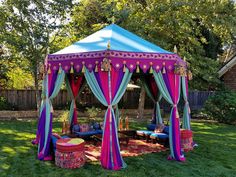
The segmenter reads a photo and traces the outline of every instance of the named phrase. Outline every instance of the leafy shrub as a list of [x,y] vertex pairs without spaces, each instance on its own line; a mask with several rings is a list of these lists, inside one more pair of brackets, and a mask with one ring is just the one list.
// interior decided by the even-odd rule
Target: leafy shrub
[[67,122],[69,118],[69,111],[63,111],[63,113],[59,116],[59,120],[62,122]]
[[0,110],[7,110],[11,109],[11,105],[7,102],[6,98],[2,97],[0,97]]
[[89,108],[88,106],[86,109],[86,113],[88,114],[89,118],[93,118],[97,117],[100,112],[101,114],[101,109],[99,108],[97,108],[93,106],[94,107]]
[[204,106],[204,112],[212,119],[222,123],[232,124],[236,122],[236,92],[230,91],[219,91],[207,100]]

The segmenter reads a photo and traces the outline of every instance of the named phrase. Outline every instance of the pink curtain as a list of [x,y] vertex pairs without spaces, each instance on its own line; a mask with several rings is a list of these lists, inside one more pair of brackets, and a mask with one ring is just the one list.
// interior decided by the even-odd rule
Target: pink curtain
[[79,75],[77,76],[74,74],[69,74],[68,77],[68,79],[70,86],[73,96],[74,105],[73,116],[71,124],[75,125],[76,123],[77,125],[77,117],[78,113],[77,112],[76,101],[76,97],[77,97],[80,90],[84,81],[84,77],[83,75]]
[[180,140],[180,124],[178,110],[177,105],[179,101],[180,93],[180,76],[173,73],[165,73],[167,74],[163,74],[163,77],[168,90],[172,99],[173,103],[172,113],[170,123],[170,129],[171,129],[169,137],[171,142],[170,143],[171,153],[173,153],[170,158],[172,159],[172,158],[177,160],[180,161],[184,161],[185,159],[184,155],[182,154]]
[[119,170],[123,165],[123,161],[121,156],[118,142],[118,138],[116,124],[114,113],[114,112],[111,106],[110,106],[115,95],[117,91],[122,80],[124,74],[122,70],[117,71],[116,72],[114,68],[110,73],[106,72],[100,72],[96,73],[96,77],[106,100],[108,105],[108,109],[105,116],[104,125],[104,132],[102,144],[101,155],[101,163],[104,168],[108,169]]

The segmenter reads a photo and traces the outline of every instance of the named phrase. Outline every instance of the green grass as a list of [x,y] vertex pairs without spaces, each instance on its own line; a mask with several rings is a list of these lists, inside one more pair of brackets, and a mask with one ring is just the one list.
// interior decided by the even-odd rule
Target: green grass
[[[0,176],[51,176],[60,177],[69,176],[76,177],[80,176],[84,177],[91,176],[119,176],[123,177],[128,176],[132,177],[157,176],[162,177],[166,176],[179,177],[231,177],[236,177],[236,127],[228,125],[212,123],[196,122],[192,123],[192,127],[194,131],[194,139],[199,146],[193,151],[185,154],[187,160],[185,163],[181,163],[174,161],[168,161],[167,158],[169,152],[156,153],[134,157],[130,157],[124,159],[128,166],[127,168],[119,171],[110,171],[102,169],[99,163],[87,163],[83,168],[71,170],[58,168],[51,162],[43,162],[36,159],[37,146],[31,145],[31,140],[35,137],[36,127],[36,121],[0,121]],[[139,129],[144,128],[145,123],[131,123],[133,127]],[[61,125],[56,122],[54,123],[55,131],[59,131]]]

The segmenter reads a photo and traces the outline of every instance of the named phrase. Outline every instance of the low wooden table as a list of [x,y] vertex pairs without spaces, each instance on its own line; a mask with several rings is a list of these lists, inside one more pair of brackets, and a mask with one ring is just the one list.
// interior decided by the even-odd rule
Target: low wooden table
[[[129,136],[126,135],[122,133],[118,132],[118,135],[119,143],[121,143],[125,142],[126,147],[127,146],[129,142]],[[98,135],[94,135],[91,137],[94,141],[94,143],[96,146],[98,142],[102,142],[102,135],[100,134]]]
[[136,137],[136,130],[132,130],[128,129],[130,130],[119,130],[118,133],[123,134],[131,138],[135,139]]

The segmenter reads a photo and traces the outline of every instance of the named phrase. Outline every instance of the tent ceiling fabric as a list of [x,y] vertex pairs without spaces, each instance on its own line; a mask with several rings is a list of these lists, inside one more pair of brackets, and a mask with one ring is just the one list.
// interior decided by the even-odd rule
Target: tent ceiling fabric
[[53,54],[58,54],[79,53],[84,52],[101,51],[106,50],[108,42],[110,42],[110,50],[122,51],[131,52],[151,52],[156,53],[171,54],[171,52],[169,52],[163,49],[158,46],[151,43],[124,29],[114,24],[112,24],[106,27],[75,43]]

